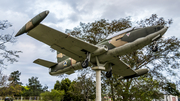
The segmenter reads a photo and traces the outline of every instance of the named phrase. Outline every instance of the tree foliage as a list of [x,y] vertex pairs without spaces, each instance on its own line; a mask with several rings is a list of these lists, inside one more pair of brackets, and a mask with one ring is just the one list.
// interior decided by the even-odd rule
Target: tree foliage
[[17,71],[12,72],[9,77],[9,81],[11,81],[11,84],[18,85],[16,84],[22,85],[22,82],[19,82],[20,80],[21,71],[20,73],[17,69]]
[[67,78],[64,79],[60,81],[62,82],[56,81],[56,84],[54,85],[54,89],[60,91],[64,91],[64,96],[63,100],[66,101],[70,101],[71,100],[70,95],[68,92],[69,88],[71,84],[71,81]]
[[63,79],[60,81],[56,81],[56,82],[54,86],[54,90],[60,91],[64,91],[64,94],[63,101],[72,101],[70,100],[77,101],[84,100],[88,101],[88,99],[95,99],[95,81],[93,80],[94,74],[91,74],[92,71],[90,70],[83,70],[85,71],[81,71],[81,74],[77,76],[79,77],[71,82],[68,78]]
[[1,88],[0,89],[0,96],[9,96],[20,95],[22,93],[21,86],[22,85],[17,85],[11,84],[5,87]]
[[54,86],[54,89],[57,90],[61,90],[61,85],[59,81],[57,80]]
[[166,83],[166,84],[164,88],[166,92],[166,94],[170,95],[179,96],[180,94],[180,93],[176,88],[176,87],[175,83],[171,83],[170,82]]
[[152,26],[163,25],[170,26],[173,22],[173,20],[172,19],[168,19],[167,21],[162,17],[159,18],[157,14],[152,14],[151,17],[147,18],[143,20],[137,21],[137,25],[138,23],[139,27],[143,27]]
[[6,82],[7,84],[8,77],[2,73],[2,70],[0,70],[0,88],[1,88],[7,85]]
[[80,75],[79,75],[77,79],[75,79],[71,85],[70,89],[70,93],[74,96],[76,96],[76,99],[78,99],[77,101],[81,99],[81,100],[86,99],[84,100],[88,101],[88,99],[95,99],[95,91],[96,93],[95,86],[96,84],[94,80],[92,79],[96,76],[91,72],[93,71],[89,70],[85,69],[86,70],[82,70]]
[[40,94],[48,89],[48,87],[46,86],[43,87],[40,83],[40,80],[39,82],[38,77],[32,77],[28,79],[28,83],[27,86],[29,90],[28,89],[26,93],[25,91],[26,95],[31,96],[39,96]]
[[42,98],[43,101],[51,101],[49,100],[56,101],[62,101],[64,93],[64,91],[56,90],[52,89],[54,90],[51,90],[51,92],[45,92],[40,94]]
[[66,29],[66,33],[70,33],[71,35],[86,41],[87,42],[94,44],[96,44],[101,41],[108,36],[108,35],[113,33],[116,32],[120,31],[127,28],[131,27],[131,22],[129,17],[125,18],[124,18],[117,20],[115,20],[111,21],[111,22],[105,19],[101,19],[101,20],[90,23],[84,23],[80,22],[80,27],[76,27],[72,30],[68,29]]
[[[22,92],[21,85],[19,85],[23,83],[17,81],[20,81],[19,75],[20,77],[20,72],[19,71],[15,71],[14,73],[13,71],[9,77],[5,76],[2,77],[2,81],[1,81],[4,86],[1,88],[0,89],[0,94],[1,96],[5,96],[10,95],[8,96],[20,95]],[[12,82],[6,83],[6,82],[8,80]]]
[[[6,48],[7,44],[11,43],[12,44],[16,42],[16,40],[13,34],[10,34],[0,33],[0,57],[1,55],[0,62],[0,66],[2,67],[6,66],[6,62],[12,63],[15,62],[19,61],[16,59],[19,58],[18,52],[19,54],[21,51],[12,50],[7,48],[7,46]],[[12,27],[12,23],[11,25],[7,20],[3,21],[0,21],[0,30],[5,30],[10,27]]]

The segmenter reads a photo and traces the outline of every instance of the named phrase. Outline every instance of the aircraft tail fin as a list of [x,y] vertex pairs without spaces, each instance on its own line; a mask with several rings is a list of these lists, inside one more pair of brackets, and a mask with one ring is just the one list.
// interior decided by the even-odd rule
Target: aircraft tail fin
[[56,63],[45,60],[41,59],[37,59],[32,63],[34,63],[44,66],[48,68],[50,68],[58,64]]
[[69,57],[57,51],[57,61],[58,63],[64,61],[62,60],[66,60],[68,57],[69,59]]

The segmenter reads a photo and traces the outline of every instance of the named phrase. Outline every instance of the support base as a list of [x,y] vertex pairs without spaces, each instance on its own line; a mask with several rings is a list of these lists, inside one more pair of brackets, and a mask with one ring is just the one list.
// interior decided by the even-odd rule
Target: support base
[[101,70],[105,70],[105,67],[100,66],[96,66],[96,67],[91,68],[96,71],[96,101],[101,101]]

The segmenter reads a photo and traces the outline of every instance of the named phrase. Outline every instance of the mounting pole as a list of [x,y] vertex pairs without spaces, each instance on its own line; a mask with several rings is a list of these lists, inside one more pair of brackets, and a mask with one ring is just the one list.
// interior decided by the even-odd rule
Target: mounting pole
[[98,58],[96,57],[97,66],[93,67],[92,66],[92,70],[95,70],[96,72],[96,101],[101,101],[101,70],[105,70],[105,67],[104,67],[106,63],[104,64],[100,64]]

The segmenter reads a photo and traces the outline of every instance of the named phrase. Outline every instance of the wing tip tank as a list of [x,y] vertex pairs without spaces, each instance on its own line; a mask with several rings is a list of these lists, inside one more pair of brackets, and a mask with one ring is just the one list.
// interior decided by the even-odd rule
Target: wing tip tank
[[43,18],[47,18],[46,17],[49,13],[49,11],[47,10],[45,11],[44,11],[37,15],[24,25],[18,32],[15,36],[16,37],[22,35],[22,34],[27,32],[34,28],[43,20],[45,19]]

